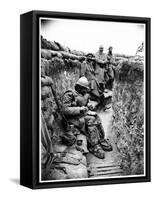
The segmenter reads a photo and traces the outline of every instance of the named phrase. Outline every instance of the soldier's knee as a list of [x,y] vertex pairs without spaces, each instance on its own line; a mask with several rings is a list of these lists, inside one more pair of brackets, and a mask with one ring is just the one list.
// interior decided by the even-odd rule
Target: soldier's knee
[[85,116],[85,122],[86,124],[90,122],[94,122],[95,121],[95,117],[94,116],[90,116],[89,115]]
[[85,119],[84,118],[80,118],[79,121],[79,127],[82,129],[85,125]]

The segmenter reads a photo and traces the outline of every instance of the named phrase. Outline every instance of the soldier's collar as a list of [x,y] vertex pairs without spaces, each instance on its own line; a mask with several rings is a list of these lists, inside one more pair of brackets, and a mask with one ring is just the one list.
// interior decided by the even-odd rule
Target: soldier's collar
[[83,96],[83,95],[79,93],[75,90],[75,93],[78,95]]

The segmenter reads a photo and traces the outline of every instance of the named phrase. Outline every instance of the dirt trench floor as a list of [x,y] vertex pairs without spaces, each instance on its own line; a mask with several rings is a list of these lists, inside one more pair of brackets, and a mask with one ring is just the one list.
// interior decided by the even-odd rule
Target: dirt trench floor
[[88,153],[87,157],[88,173],[90,178],[97,177],[107,177],[118,176],[122,176],[123,174],[123,172],[119,164],[118,153],[115,142],[115,136],[112,131],[112,119],[113,111],[111,107],[109,110],[103,111],[102,110],[98,112],[98,114],[101,119],[105,132],[105,138],[108,138],[110,141],[112,145],[113,149],[111,152],[105,152],[105,157],[104,159],[100,159],[96,157],[90,153]]

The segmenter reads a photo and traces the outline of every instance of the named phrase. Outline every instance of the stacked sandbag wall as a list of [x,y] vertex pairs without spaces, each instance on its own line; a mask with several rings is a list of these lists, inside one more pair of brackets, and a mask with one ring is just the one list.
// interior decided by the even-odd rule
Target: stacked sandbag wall
[[[52,87],[55,92],[56,97],[58,101],[58,103],[61,107],[61,98],[65,91],[69,90],[73,90],[76,82],[79,78],[80,71],[81,67],[81,64],[85,58],[85,54],[81,51],[71,50],[67,47],[63,46],[57,42],[48,41],[42,37],[41,38],[41,74],[42,76],[46,76],[51,78],[53,82]],[[48,125],[50,115],[54,114],[54,118],[57,113],[57,104],[55,101],[55,97],[51,93],[50,98],[50,102],[47,101],[47,99],[43,99],[42,102],[42,110],[44,105],[48,104],[50,108],[47,109],[47,116],[45,116],[45,119]],[[56,120],[52,120],[53,126],[55,128],[54,124],[57,123],[57,118]],[[62,134],[62,133],[63,132],[58,130],[57,135]],[[51,123],[50,121],[50,125],[51,127]]]
[[[41,47],[41,108],[44,119],[46,123],[49,134],[52,142],[53,152],[56,154],[62,154],[67,152],[66,156],[58,159],[60,160],[55,159],[53,164],[50,166],[54,168],[47,171],[46,168],[42,164],[42,180],[57,180],[79,178],[87,178],[87,166],[86,157],[81,152],[77,150],[75,146],[70,147],[66,145],[61,142],[61,136],[65,135],[65,130],[62,116],[60,112],[61,106],[61,98],[65,91],[69,90],[73,90],[76,82],[79,78],[81,63],[85,58],[83,52],[76,51],[74,50],[72,51],[68,48],[61,45],[57,42],[52,42],[48,41],[42,37]],[[45,156],[48,151],[44,148],[42,152],[42,163],[45,162]]]
[[117,148],[119,152],[119,158],[120,164],[124,171],[124,175],[144,174],[144,87],[143,83],[144,79],[144,68],[143,59],[138,57],[139,58],[134,58],[136,57],[130,59],[121,61],[115,70],[115,81],[113,91],[113,112],[114,110],[113,119],[113,134],[115,134],[115,141],[117,145]]

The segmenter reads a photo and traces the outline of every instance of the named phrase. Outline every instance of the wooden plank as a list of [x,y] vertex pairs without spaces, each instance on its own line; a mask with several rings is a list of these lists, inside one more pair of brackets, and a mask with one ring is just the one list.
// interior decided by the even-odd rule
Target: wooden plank
[[105,173],[103,174],[108,173],[121,172],[123,172],[123,170],[119,169],[115,169],[111,170],[110,171],[108,170],[98,170],[100,171],[95,170],[97,171],[93,170],[88,173],[98,173],[96,174],[101,173]]
[[106,166],[102,164],[103,165],[91,165],[87,168],[90,169],[94,169],[92,168],[96,169],[97,167],[97,169],[108,168],[116,168],[116,167],[120,168],[120,165],[114,165],[116,164],[112,165],[106,165]]
[[100,178],[98,177],[102,178],[109,177],[122,176],[122,174],[121,173],[118,173],[114,174],[107,174],[93,175],[89,175],[89,178],[96,178],[94,177]]
[[98,169],[88,170],[91,172],[95,171],[100,172],[106,172],[119,170],[120,171],[124,171],[122,169],[118,168],[114,168],[110,169],[109,170],[107,169]]
[[96,173],[90,174],[89,173],[90,178],[92,176],[96,177],[94,176],[99,176],[110,175],[114,175],[119,174],[117,175],[122,174],[122,171],[115,171],[113,172],[108,172],[104,173],[100,172],[102,173],[98,173],[94,174]]

